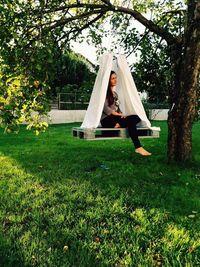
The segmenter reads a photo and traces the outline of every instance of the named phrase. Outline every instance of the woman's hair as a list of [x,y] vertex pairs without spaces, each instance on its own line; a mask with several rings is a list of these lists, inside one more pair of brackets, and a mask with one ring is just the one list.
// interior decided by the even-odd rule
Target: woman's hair
[[112,74],[117,74],[113,71],[111,71],[108,84],[107,93],[106,98],[108,101],[108,105],[110,106],[114,103],[114,99],[110,84],[110,81]]

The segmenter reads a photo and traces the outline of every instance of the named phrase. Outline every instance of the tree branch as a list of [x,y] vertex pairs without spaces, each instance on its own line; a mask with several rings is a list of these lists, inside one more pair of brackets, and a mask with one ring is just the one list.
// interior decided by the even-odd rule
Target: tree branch
[[[85,13],[83,13],[79,15],[64,19],[61,19],[57,21],[58,22],[54,23],[55,24],[44,29],[44,31],[49,31],[57,27],[62,26],[66,24],[75,20],[76,20],[89,17],[92,15],[97,14],[99,14],[100,12],[99,10],[93,10]],[[105,13],[105,11],[100,11],[102,12],[100,13]]]
[[[104,9],[109,6],[107,6],[102,4],[101,5],[99,4],[88,4],[78,3],[80,4],[75,4],[67,5],[55,8],[49,9],[44,9],[42,10],[44,14],[47,14],[55,12],[63,11],[67,9],[80,8],[98,9]],[[31,14],[35,14],[38,15],[38,12],[42,11],[39,9],[33,9]],[[20,16],[27,13],[28,12],[19,12],[21,13],[16,13],[16,15]]]
[[[67,37],[68,35],[69,37],[69,34],[75,33],[75,35],[73,37],[78,35],[80,33],[85,29],[92,25],[93,24],[101,18],[104,14],[105,13],[101,13],[92,20],[87,23],[80,28],[74,29],[70,31],[66,34],[62,36],[62,37],[57,40],[59,41],[63,40],[62,39]],[[69,41],[70,41],[70,39],[66,40]]]
[[200,20],[200,0],[198,3],[197,1],[196,7],[194,13],[194,19],[196,20]]
[[112,6],[111,2],[108,0],[100,0],[107,5]]
[[[146,19],[141,13],[132,9],[123,7],[121,6],[116,6],[112,4],[111,4],[109,0],[100,0],[104,3],[103,5],[97,4],[91,4],[79,3],[68,5],[63,6],[58,8],[46,10],[43,10],[44,14],[55,12],[62,11],[66,9],[77,8],[77,9],[86,8],[90,9],[90,11],[77,16],[60,20],[53,25],[45,29],[46,30],[50,30],[57,27],[62,26],[71,21],[84,18],[85,17],[102,12],[106,12],[111,11],[120,13],[129,14],[130,15],[147,28],[147,29],[163,38],[163,39],[167,41],[168,44],[176,44],[180,42],[180,39],[173,36],[171,33],[159,26],[151,20]],[[34,14],[38,14],[38,10],[34,10],[33,12]]]
[[164,29],[160,27],[152,21],[147,19],[140,13],[134,10],[127,8],[122,7],[120,6],[116,6],[114,10],[114,12],[120,12],[131,15],[133,17],[139,22],[152,32],[158,35],[167,41],[168,44],[173,44],[179,42],[179,40],[170,33]]

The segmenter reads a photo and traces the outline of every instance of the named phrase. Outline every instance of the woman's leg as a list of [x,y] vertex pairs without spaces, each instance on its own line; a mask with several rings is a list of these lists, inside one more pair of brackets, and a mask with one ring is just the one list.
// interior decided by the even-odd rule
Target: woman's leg
[[[119,122],[118,121],[118,117],[116,116],[111,115],[106,117],[101,121],[101,123],[102,127],[107,128],[116,128],[116,126]],[[109,136],[107,137],[113,136],[117,136],[118,134],[118,133],[111,130],[112,131],[108,131],[108,129],[104,134],[104,136]]]
[[108,116],[101,121],[102,126],[106,128],[114,128],[118,122],[122,128],[128,128],[129,135],[131,138],[134,144],[135,148],[137,148],[141,147],[141,144],[139,140],[137,131],[136,126],[137,123],[140,122],[140,118],[136,115],[132,115],[125,117],[127,118],[122,118],[119,116],[115,116],[112,115]]
[[106,117],[101,121],[101,125],[105,128],[114,128],[117,123],[121,124],[120,123],[120,117],[111,115]]
[[112,115],[108,116],[101,121],[102,126],[106,128],[114,128],[117,122],[118,123],[119,123],[122,128],[128,128],[129,134],[134,144],[135,148],[135,152],[140,154],[144,156],[150,156],[151,154],[142,147],[138,137],[138,133],[136,127],[137,123],[141,122],[140,121],[140,118],[136,115],[132,115],[125,117],[127,118],[122,118],[119,116],[115,116]]
[[142,147],[138,137],[138,134],[136,126],[141,120],[140,119],[137,115],[131,115],[126,117],[127,129],[128,127],[129,134],[134,144],[135,148],[135,152],[141,154],[143,156],[150,156],[151,154]]
[[131,137],[132,141],[133,142],[136,149],[142,146],[141,145],[141,144],[138,137],[138,132],[136,128],[136,125],[141,121],[139,117],[136,115],[129,115],[131,116],[127,116],[124,120],[125,120],[125,124],[128,129],[129,135]]

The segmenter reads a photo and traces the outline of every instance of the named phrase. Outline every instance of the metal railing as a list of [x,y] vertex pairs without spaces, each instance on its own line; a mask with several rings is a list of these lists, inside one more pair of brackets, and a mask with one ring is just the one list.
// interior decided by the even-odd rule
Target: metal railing
[[58,109],[61,110],[68,110],[73,109],[71,110],[80,109],[86,109],[89,103],[89,95],[87,101],[84,99],[87,97],[83,97],[80,93],[75,92],[73,93],[58,93]]
[[[57,101],[58,109],[61,110],[78,110],[87,109],[87,107],[89,103],[90,95],[83,95],[82,93],[78,92],[75,92],[71,93],[58,93],[57,96]],[[169,104],[165,103],[152,103],[144,102],[143,105],[147,113],[148,113],[149,110],[156,109],[165,109],[169,108]]]

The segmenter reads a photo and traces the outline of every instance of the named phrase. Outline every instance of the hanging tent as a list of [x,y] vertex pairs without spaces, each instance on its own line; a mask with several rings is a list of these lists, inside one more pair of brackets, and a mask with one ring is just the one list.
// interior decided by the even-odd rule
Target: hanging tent
[[90,130],[95,129],[100,125],[100,120],[105,102],[108,85],[111,70],[113,70],[117,73],[118,81],[116,91],[119,97],[120,104],[120,108],[123,114],[128,115],[136,114],[140,117],[141,121],[137,126],[140,127],[145,127],[153,131],[153,130],[158,132],[161,129],[158,127],[151,127],[150,122],[147,117],[132,76],[125,57],[124,55],[119,55],[115,60],[112,54],[108,53],[102,56],[100,60],[100,64],[98,73],[95,82],[87,110],[82,124],[80,129],[86,129]]

